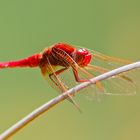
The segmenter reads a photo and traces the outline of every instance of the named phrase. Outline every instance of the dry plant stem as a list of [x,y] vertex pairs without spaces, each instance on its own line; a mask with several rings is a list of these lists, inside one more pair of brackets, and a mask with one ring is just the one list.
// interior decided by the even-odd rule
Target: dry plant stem
[[100,75],[94,78],[90,79],[90,81],[89,82],[85,82],[78,85],[69,90],[62,94],[54,98],[48,102],[38,108],[25,117],[15,124],[8,129],[0,135],[0,140],[5,140],[9,138],[14,134],[33,120],[35,119],[42,114],[50,109],[54,106],[61,102],[67,98],[68,98],[70,94],[72,97],[75,93],[79,93],[76,91],[79,91],[91,85],[91,84],[95,84],[98,81],[104,80],[112,76],[114,76],[123,72],[138,68],[139,66],[140,68],[140,61],[138,62],[137,62],[127,65],[121,67],[108,72]]

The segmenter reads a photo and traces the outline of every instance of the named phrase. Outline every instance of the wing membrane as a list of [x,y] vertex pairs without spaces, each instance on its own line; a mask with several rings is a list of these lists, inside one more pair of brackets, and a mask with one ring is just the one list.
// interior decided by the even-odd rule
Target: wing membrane
[[[136,84],[134,75],[133,73],[135,72],[125,72],[115,76],[114,76],[102,81],[100,81],[104,88],[104,90],[105,91],[101,92],[101,89],[98,93],[109,95],[134,95],[136,92]],[[86,67],[83,69],[86,69],[87,72],[93,75],[94,75],[94,77],[104,73],[110,70],[112,70],[121,66],[131,63],[133,61],[117,58],[108,56],[103,54],[96,51],[91,50],[87,49],[88,50],[89,50],[92,55],[92,59],[90,64]],[[96,93],[98,89],[99,90],[99,88],[96,88]]]

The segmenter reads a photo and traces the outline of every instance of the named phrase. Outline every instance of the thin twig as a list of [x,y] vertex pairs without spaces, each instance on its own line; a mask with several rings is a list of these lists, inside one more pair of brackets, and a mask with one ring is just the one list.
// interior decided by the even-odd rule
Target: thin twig
[[105,73],[98,76],[94,78],[90,79],[90,81],[89,82],[85,82],[78,85],[69,90],[62,94],[54,98],[48,102],[36,109],[28,115],[26,116],[18,122],[12,126],[0,135],[0,140],[5,140],[9,138],[14,134],[39,116],[53,107],[57,104],[68,98],[70,94],[72,96],[79,91],[91,85],[91,84],[95,84],[98,81],[104,80],[108,78],[124,72],[129,71],[136,68],[140,67],[140,61],[138,62],[137,62],[127,65],[121,67]]

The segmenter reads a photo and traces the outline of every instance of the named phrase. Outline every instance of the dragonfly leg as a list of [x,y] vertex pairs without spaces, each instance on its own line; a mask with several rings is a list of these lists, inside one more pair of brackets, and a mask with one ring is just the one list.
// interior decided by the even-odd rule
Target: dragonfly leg
[[[61,70],[56,71],[49,75],[50,79],[57,85],[58,85],[56,81],[54,80],[59,78],[56,78],[56,76],[57,76],[69,68],[64,67],[66,68],[59,69]],[[61,83],[63,82],[59,80],[60,87],[63,93],[64,92],[69,89],[67,88],[69,87],[65,87],[67,86],[63,84],[65,83]],[[81,112],[81,110],[77,103],[74,101],[71,95],[69,95],[69,99],[68,100],[76,106],[76,109],[77,107],[80,112]],[[55,79],[53,79],[52,75],[53,77],[54,75]]]
[[87,79],[81,79],[79,76],[77,69],[73,69],[73,73],[76,81],[79,82],[86,82],[90,80]]
[[[65,67],[61,69],[54,72],[57,76],[58,75],[62,73],[66,70],[69,69]],[[54,75],[53,74],[53,73],[49,75],[50,76]]]
[[[49,75],[50,80],[51,79],[54,84],[55,82],[56,87],[57,85],[61,91],[62,92],[64,92],[69,88],[65,86],[67,85],[63,85],[65,84],[63,83],[62,82],[58,77],[58,75],[64,72],[67,68],[63,68],[57,71],[54,71],[50,74]],[[54,76],[55,79],[53,79]]]
[[[59,80],[57,76],[61,73],[67,69],[68,68],[64,68],[62,69],[57,71],[49,75],[50,79],[54,82],[56,86],[58,86],[61,91],[62,92],[66,92],[68,89],[69,88],[65,85],[64,84],[60,79]],[[75,101],[72,96],[68,94],[68,98],[69,97],[67,100],[71,102],[79,111],[80,112],[82,112],[79,106]],[[54,76],[55,79],[53,79]]]
[[[50,70],[50,72],[52,72],[49,76],[53,83],[58,87],[60,87],[58,88],[62,91],[60,92],[65,92],[68,90],[68,86],[67,88],[65,84],[64,86],[64,83],[59,79],[58,75],[65,71],[67,68],[67,67],[61,69],[57,71],[54,71],[52,67],[49,62],[49,61],[48,59],[49,66],[48,66]],[[79,106],[72,97],[72,96],[68,94],[68,98],[69,96],[68,101],[69,101],[80,111],[78,112],[82,112]],[[55,78],[54,80],[52,77],[52,76]]]
[[[85,69],[81,68],[79,69],[87,76],[85,77],[89,77],[90,78],[88,79],[82,79],[80,78],[78,72],[76,68],[73,68],[73,72],[75,77],[75,80],[78,82],[89,82],[90,80],[89,79],[94,77],[93,76],[93,75],[86,71]],[[100,91],[104,91],[104,88],[101,82],[99,81],[98,81],[95,83],[100,90]]]

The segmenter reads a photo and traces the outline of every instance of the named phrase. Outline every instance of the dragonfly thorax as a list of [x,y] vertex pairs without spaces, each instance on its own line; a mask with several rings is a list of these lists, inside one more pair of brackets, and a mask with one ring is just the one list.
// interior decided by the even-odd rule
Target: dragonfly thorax
[[86,66],[90,63],[91,59],[91,55],[89,51],[87,49],[83,48],[77,49],[74,47],[70,45],[61,43],[57,43],[59,44],[56,44],[47,49],[44,50],[42,54],[42,58],[41,65],[47,64],[45,63],[49,64],[49,63],[54,66],[61,66],[66,67],[73,66],[75,62],[81,67],[85,67]]

